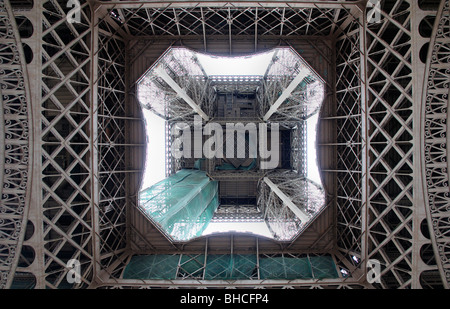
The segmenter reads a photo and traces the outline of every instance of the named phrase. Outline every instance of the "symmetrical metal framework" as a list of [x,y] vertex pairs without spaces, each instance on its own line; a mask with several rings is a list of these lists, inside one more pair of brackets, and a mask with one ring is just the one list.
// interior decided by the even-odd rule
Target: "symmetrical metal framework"
[[[137,83],[137,91],[140,105],[145,109],[153,110],[167,122],[168,131],[167,140],[172,142],[166,152],[168,165],[167,174],[172,175],[189,161],[198,166],[199,159],[208,161],[203,168],[212,179],[225,181],[228,175],[242,187],[256,187],[256,182],[249,182],[243,176],[252,174],[268,185],[269,191],[273,192],[281,199],[278,204],[275,197],[265,198],[266,194],[260,194],[258,208],[264,212],[263,221],[270,222],[272,234],[275,239],[287,241],[299,234],[304,226],[317,215],[325,204],[325,194],[321,185],[311,183],[305,171],[307,145],[299,139],[306,140],[306,120],[320,110],[324,94],[324,82],[292,48],[277,48],[261,55],[267,57],[267,65],[260,64],[260,75],[215,75],[209,76],[205,71],[212,71],[206,64],[221,66],[220,62],[230,60],[223,58],[214,59],[185,48],[172,47],[158,59]],[[267,130],[257,124],[269,119],[272,127],[279,129],[279,120],[283,120],[284,131],[284,139],[280,144],[271,131],[271,154],[282,145],[286,148],[290,148],[290,129],[293,129],[294,152],[287,149],[281,152],[293,157],[292,169],[296,172],[286,173],[271,173],[269,177],[263,177],[268,171],[262,166],[265,162],[257,156],[258,151],[264,159],[268,158],[260,153],[269,139]],[[198,145],[197,137],[199,129],[206,132],[211,124],[222,133],[215,132],[215,151],[221,154],[212,158],[205,153],[204,145]],[[257,207],[255,197],[251,203],[238,197],[243,190],[231,190],[228,185],[228,193],[220,193],[221,204],[226,204],[231,200],[238,204],[243,202]],[[251,127],[251,142],[242,140],[245,145],[238,146],[239,133],[235,139],[234,129],[229,129],[229,124],[246,129]],[[291,168],[290,157],[284,161],[276,158],[272,168]],[[174,143],[174,134],[173,129],[182,130],[183,142]],[[180,165],[172,155],[175,151],[185,153]],[[236,153],[243,152],[237,158],[229,153],[230,148]],[[203,124],[211,119],[220,123]],[[143,204],[139,206],[146,212],[147,206]],[[192,122],[193,114],[199,117]],[[243,212],[237,212],[233,217],[237,217]],[[216,67],[215,74],[221,74]],[[200,133],[200,141],[205,133]],[[242,121],[247,121],[245,128]],[[150,136],[149,147],[152,145]],[[277,179],[274,184],[271,179]]]
[[[129,282],[120,277],[129,256],[135,253],[157,253],[185,250],[195,254],[209,254],[229,247],[238,252],[299,254],[303,253],[332,254],[343,275],[338,279],[327,281],[268,282],[266,286],[416,288],[449,287],[448,165],[447,149],[449,1],[379,0],[379,11],[367,6],[367,1],[313,1],[277,2],[210,2],[82,1],[78,22],[71,22],[66,1],[17,1],[1,0],[0,5],[0,99],[2,105],[0,119],[0,180],[1,188],[0,223],[0,287],[26,286],[39,288],[86,287],[156,287],[158,282]],[[222,55],[241,55],[286,44],[298,51],[326,82],[326,93],[319,131],[319,159],[331,207],[320,216],[324,221],[312,223],[301,237],[288,244],[242,235],[209,236],[181,246],[169,242],[135,211],[145,143],[134,84],[168,47],[174,44]],[[186,281],[182,279],[173,286],[265,286],[260,281],[232,282]],[[71,258],[81,262],[81,283],[68,284],[66,278]],[[381,281],[369,285],[366,276],[371,258],[381,262]]]

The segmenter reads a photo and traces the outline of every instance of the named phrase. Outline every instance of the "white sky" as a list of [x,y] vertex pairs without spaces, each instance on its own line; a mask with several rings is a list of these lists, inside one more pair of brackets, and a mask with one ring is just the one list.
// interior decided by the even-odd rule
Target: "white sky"
[[322,184],[320,177],[318,166],[317,157],[317,148],[316,144],[317,126],[319,115],[317,112],[316,114],[307,119],[307,170],[308,178],[319,184]]
[[145,167],[141,189],[145,189],[165,178],[165,120],[155,114],[149,110],[143,108],[143,113],[146,123],[147,145],[147,151]]
[[200,63],[203,67],[207,75],[264,75],[274,54],[274,51],[271,52],[263,53],[247,57],[215,57],[204,54],[198,54],[198,58]]
[[270,231],[266,223],[264,222],[211,222],[207,227],[203,233],[205,235],[221,232],[229,232],[233,231],[242,233],[247,232],[268,237],[269,238],[274,238]]

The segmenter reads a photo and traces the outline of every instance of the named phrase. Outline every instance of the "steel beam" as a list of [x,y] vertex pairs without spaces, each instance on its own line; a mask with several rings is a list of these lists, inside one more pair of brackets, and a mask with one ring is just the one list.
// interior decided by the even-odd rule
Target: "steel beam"
[[[34,129],[41,126],[33,126],[33,112],[35,107],[31,103],[31,97],[30,80],[23,47],[20,37],[19,25],[14,17],[13,9],[9,1],[0,1],[0,29],[7,29],[1,31],[0,36],[2,49],[0,65],[0,157],[0,193],[1,197],[0,214],[0,289],[11,287],[17,270],[20,269],[20,260],[24,258],[21,253],[24,237],[29,216],[29,210],[35,201],[31,191],[31,186],[36,187],[33,180],[33,165],[40,157],[34,153]],[[16,107],[19,100],[24,102],[21,108]],[[35,251],[36,256],[39,251]]]
[[188,95],[161,67],[157,67],[156,69],[155,67],[155,73],[165,81],[189,106],[202,117],[205,121],[209,121],[209,117],[202,110]]
[[[424,69],[425,73],[423,81],[415,73],[417,88],[422,90],[423,94],[415,93],[417,100],[421,100],[420,111],[414,104],[416,116],[413,123],[420,122],[420,128],[413,126],[421,140],[413,145],[420,145],[420,149],[416,149],[416,155],[421,157],[421,168],[415,167],[413,178],[416,182],[414,187],[415,193],[415,203],[419,204],[416,211],[421,217],[415,215],[414,222],[419,227],[415,229],[418,236],[419,244],[414,243],[417,247],[416,252],[420,252],[420,246],[425,241],[431,241],[436,267],[440,275],[443,287],[447,289],[450,287],[450,264],[448,259],[450,246],[449,229],[449,220],[450,214],[449,207],[450,201],[448,193],[450,191],[448,162],[450,149],[448,127],[448,114],[450,102],[448,98],[448,85],[450,81],[448,60],[450,56],[449,49],[450,43],[450,33],[445,25],[450,17],[450,2],[446,0],[441,2],[440,6],[437,12],[435,21],[429,44],[428,54]],[[421,224],[425,217],[427,222],[430,236],[424,237],[420,228]],[[423,39],[416,33],[416,55],[420,52],[419,48],[423,45]],[[423,261],[419,255],[415,267],[423,270]],[[419,206],[425,204],[425,209]],[[429,270],[429,265],[425,265]]]
[[309,216],[300,209],[292,201],[286,194],[279,189],[277,185],[272,182],[268,177],[264,177],[264,181],[271,189],[283,202],[301,221],[305,223],[309,221],[310,220]]
[[292,81],[284,90],[280,96],[270,108],[267,112],[263,118],[264,121],[266,121],[277,111],[280,106],[291,94],[295,89],[303,80],[306,76],[310,73],[309,70],[301,70],[297,76]]
[[[172,7],[181,8],[204,7],[222,7],[231,5],[229,1],[183,1],[185,0],[177,1],[150,1],[114,1],[108,2],[104,1],[98,2],[97,6],[104,6],[109,9],[119,9],[123,8],[128,9],[155,8],[163,8]],[[328,9],[348,9],[359,5],[361,1],[322,1],[318,2],[309,0],[305,1],[285,1],[285,2],[269,0],[269,1],[264,0],[262,1],[237,1],[232,4],[233,7],[264,7],[269,8],[274,7],[281,8],[305,8]]]

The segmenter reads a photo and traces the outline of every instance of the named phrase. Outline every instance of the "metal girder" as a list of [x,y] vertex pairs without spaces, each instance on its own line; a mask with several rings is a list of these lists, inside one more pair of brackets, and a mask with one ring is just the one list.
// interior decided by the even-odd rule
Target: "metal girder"
[[346,28],[341,29],[341,34],[337,36],[335,50],[336,70],[335,74],[336,94],[336,110],[333,119],[336,123],[337,132],[336,161],[336,170],[341,170],[345,172],[338,172],[336,179],[337,183],[336,202],[337,212],[340,217],[337,221],[336,234],[336,243],[338,251],[345,258],[340,258],[343,269],[351,273],[360,266],[349,255],[362,253],[362,228],[361,224],[362,208],[362,184],[361,180],[362,170],[362,156],[361,149],[362,137],[361,98],[362,84],[360,75],[362,58],[360,51],[360,23],[354,19],[348,19]]
[[174,1],[160,1],[156,2],[150,1],[117,1],[105,2],[101,1],[97,4],[111,9],[114,8],[118,9],[125,8],[129,9],[144,8],[155,8],[178,7],[182,8],[199,7],[225,7],[230,6],[238,8],[241,7],[266,7],[305,8],[336,9],[349,8],[360,5],[360,1],[310,1],[312,0],[290,2],[292,1],[276,1],[270,0],[256,1],[240,1],[231,3],[228,1],[193,1],[178,0]]
[[169,280],[153,280],[131,279],[110,279],[95,286],[95,288],[133,288],[137,289],[146,288],[188,288],[243,288],[247,289],[262,288],[296,288],[300,287],[307,288],[328,288],[332,287],[336,289],[360,289],[367,288],[367,284],[363,284],[359,281],[355,279],[350,279],[342,280],[342,278],[336,279],[323,279],[319,280],[315,279],[279,280],[281,279],[272,280],[268,279],[226,280],[207,280],[191,279]]
[[23,49],[20,39],[19,29],[9,1],[2,2],[0,4],[0,39],[1,43],[0,70],[0,145],[0,193],[1,197],[0,214],[0,289],[11,287],[20,258],[28,218],[31,199],[30,185],[32,177],[33,155],[32,151],[33,133],[30,124],[32,123],[29,81]]
[[[83,2],[81,25],[67,23],[67,10],[56,1],[36,2],[32,10],[2,10],[1,20],[15,20],[9,16],[29,18],[34,30],[31,38],[9,37],[3,40],[2,73],[2,107],[10,112],[2,114],[2,143],[10,145],[2,154],[6,169],[0,171],[2,182],[2,207],[15,213],[2,216],[2,232],[12,237],[5,241],[12,250],[25,225],[20,223],[22,206],[30,205],[29,222],[34,228],[32,235],[22,243],[35,251],[35,258],[23,257],[30,266],[17,268],[16,272],[33,274],[38,288],[63,286],[67,271],[65,256],[83,260],[81,286],[91,285],[100,268],[108,270],[106,284],[126,286],[154,285],[177,286],[170,282],[122,282],[117,279],[123,263],[122,253],[126,250],[126,205],[133,203],[133,195],[128,197],[124,174],[135,172],[128,169],[124,152],[129,150],[126,140],[125,106],[125,42],[120,36],[148,35],[178,38],[203,38],[203,47],[209,38],[219,34],[230,38],[230,28],[238,35],[254,36],[255,47],[264,35],[284,37],[306,35],[325,35],[320,30],[321,23],[303,16],[302,12],[319,12],[317,19],[332,22],[328,34],[335,34],[334,60],[336,71],[336,114],[328,117],[338,127],[336,146],[337,166],[329,169],[338,176],[336,245],[344,268],[363,268],[351,258],[358,255],[365,261],[374,257],[382,261],[381,287],[418,287],[423,273],[431,271],[441,273],[443,279],[448,278],[449,267],[446,263],[449,254],[448,227],[448,137],[447,130],[448,92],[448,32],[440,21],[448,19],[449,2],[445,0],[436,19],[427,64],[423,99],[418,94],[423,89],[418,76],[423,68],[418,63],[418,48],[428,41],[416,33],[422,17],[436,12],[420,11],[415,1],[391,1],[382,10],[379,23],[367,24],[350,16],[359,10],[362,1],[266,1],[258,2],[130,1],[96,2],[100,19],[94,23],[87,2]],[[34,57],[27,66],[28,74],[19,71],[17,51],[24,60],[19,42],[30,45]],[[23,98],[23,89],[8,89],[22,77],[38,81],[30,85],[30,98]],[[433,245],[435,264],[426,264],[420,252]],[[311,283],[315,286],[362,282],[354,278]],[[233,14],[219,15],[226,9],[234,10],[241,16],[249,15],[249,24],[240,24]],[[263,14],[275,17],[282,14],[283,23],[268,24]],[[125,24],[106,15],[107,9],[121,10],[117,15]],[[419,229],[427,222],[432,239],[427,240]],[[171,21],[157,33],[155,19]],[[1,255],[2,264],[8,267],[18,261]],[[306,286],[308,282],[282,282],[282,286]],[[22,204],[28,191],[33,195],[33,203]],[[186,20],[193,20],[200,26],[196,29],[188,28]],[[418,184],[423,180],[425,199],[421,199]],[[5,36],[20,34],[14,26],[12,31],[1,32]],[[138,16],[140,9],[160,15]],[[33,165],[32,173],[26,173],[25,164]],[[214,25],[215,18],[225,22],[223,26]],[[197,283],[183,280],[178,286]],[[32,178],[31,188],[26,188],[25,182]],[[25,146],[28,138],[32,139],[32,147]],[[26,121],[25,110],[33,115]],[[253,280],[250,285],[265,283]],[[70,226],[62,224],[70,218]],[[283,7],[283,12],[272,9]],[[230,283],[214,282],[219,285]]]
[[[173,273],[176,279],[128,279],[120,278],[103,280],[95,285],[94,288],[109,287],[128,287],[132,288],[147,287],[174,288],[192,287],[201,288],[230,288],[245,287],[249,288],[274,287],[312,287],[333,286],[337,288],[350,287],[361,288],[366,286],[354,278],[348,278],[344,280],[340,278],[320,278],[320,270],[311,262],[313,258],[324,256],[329,257],[335,262],[336,258],[334,254],[322,253],[312,253],[300,254],[285,252],[278,254],[274,254],[260,250],[261,242],[260,238],[255,238],[252,244],[254,256],[246,251],[244,255],[234,249],[234,235],[227,235],[231,247],[218,253],[211,253],[209,243],[215,236],[208,237],[203,240],[204,246],[204,251],[192,252],[178,252],[161,256],[161,262],[178,260],[178,265],[172,264],[174,269]],[[268,274],[260,265],[262,259],[277,266],[281,268],[286,266],[279,262],[280,257],[284,259],[306,259],[311,267],[311,279],[261,279]],[[208,267],[213,265],[220,269],[223,265],[223,260],[214,258],[221,255],[226,258],[240,258],[242,262],[255,266],[255,270],[250,273],[240,270],[238,265],[227,265],[224,267],[231,267],[230,272],[239,274],[240,280],[223,279],[228,275],[223,272],[209,271]],[[128,261],[132,260],[132,252],[128,257],[124,255],[123,259]],[[290,271],[289,267],[284,271]]]
[[310,220],[309,216],[295,205],[288,195],[281,191],[278,186],[271,181],[268,177],[264,177],[264,181],[271,189],[283,202],[301,221],[305,223],[309,221]]
[[[20,126],[28,131],[23,137],[32,138],[32,143],[22,155],[21,162],[30,162],[32,174],[21,173],[21,182],[31,179],[31,186],[14,192],[12,184],[7,184],[12,193],[2,194],[2,207],[12,207],[13,203],[21,200],[12,197],[25,190],[33,196],[32,204],[22,197],[22,211],[29,219],[20,226],[32,226],[25,239],[17,233],[23,240],[23,250],[16,249],[22,260],[16,270],[16,276],[28,279],[28,283],[37,288],[58,288],[67,284],[66,275],[71,269],[67,264],[70,258],[80,261],[81,279],[73,287],[86,287],[112,261],[111,257],[124,250],[125,206],[124,161],[125,137],[124,83],[125,49],[118,36],[110,35],[104,21],[100,21],[94,25],[86,12],[90,8],[88,2],[82,2],[79,23],[68,23],[66,10],[55,1],[44,4],[39,2],[32,10],[12,10],[14,16],[7,19],[27,21],[19,25],[18,33],[29,33],[31,28],[32,36],[16,37],[25,46],[30,47],[26,52],[27,72],[20,73],[22,87],[28,85],[27,78],[33,78],[28,95],[21,94],[19,101],[8,94],[10,85],[2,89],[3,106],[9,109],[7,117],[13,116],[21,101],[21,114],[27,111],[33,114],[27,124],[19,125],[23,117],[17,117],[7,127],[8,139],[19,134]],[[21,153],[19,143],[9,150],[8,162]],[[7,57],[2,53],[2,73]],[[22,44],[14,50],[23,54]],[[34,153],[28,161],[23,154]],[[10,166],[10,176],[18,176]],[[23,55],[12,57],[17,62]],[[50,19],[44,11],[55,15]],[[10,84],[13,76],[4,79]],[[9,130],[10,125],[13,130],[11,137]]]
[[424,175],[421,186],[425,195],[424,202],[426,206],[426,219],[430,230],[432,247],[444,287],[448,289],[450,285],[450,265],[448,257],[450,245],[449,230],[449,223],[450,211],[448,206],[450,202],[449,195],[450,188],[449,181],[449,168],[450,136],[448,131],[449,105],[448,86],[450,82],[449,72],[450,66],[448,60],[450,56],[450,33],[445,25],[450,17],[450,4],[449,0],[443,0],[437,13],[431,37],[425,69],[425,77],[423,81],[422,106],[422,115],[420,131],[421,137],[420,149],[423,162],[422,170],[417,171]]
[[287,88],[284,89],[282,93],[278,98],[271,106],[270,108],[264,116],[263,119],[265,121],[269,120],[273,113],[275,113],[283,102],[287,99],[288,99],[291,94],[295,89],[304,79],[310,72],[307,70],[301,70],[298,74],[290,83]]
[[209,121],[209,116],[204,112],[202,110],[199,105],[193,101],[183,89],[171,78],[163,68],[159,67],[158,67],[156,68],[155,69],[155,73],[165,81],[183,100],[196,112],[206,121]]
[[304,6],[286,4],[280,17],[280,9],[281,1],[276,7],[256,5],[252,6],[229,5],[215,6],[211,3],[201,2],[186,7],[169,4],[161,5],[153,3],[148,6],[141,2],[138,6],[122,7],[121,3],[110,7],[109,4],[105,3],[115,20],[111,27],[115,28],[119,25],[127,35],[143,37],[155,35],[160,36],[169,36],[173,39],[188,36],[196,36],[203,40],[203,48],[207,47],[210,35],[226,37],[228,41],[228,52],[234,52],[234,41],[230,42],[235,36],[247,35],[252,36],[253,50],[259,49],[260,41],[271,35],[279,38],[296,35],[313,36],[330,36],[337,31],[345,20],[349,18],[348,12],[357,10],[357,6],[352,4],[332,6],[328,8],[321,6],[322,2],[310,3]]

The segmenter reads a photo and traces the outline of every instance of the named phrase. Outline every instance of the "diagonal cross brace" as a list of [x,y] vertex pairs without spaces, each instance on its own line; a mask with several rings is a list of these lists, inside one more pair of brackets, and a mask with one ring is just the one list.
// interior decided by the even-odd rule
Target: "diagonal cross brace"
[[179,96],[196,112],[206,121],[209,121],[209,117],[202,110],[174,80],[169,76],[165,70],[160,67],[155,68],[155,73],[163,79],[177,94]]
[[311,73],[307,70],[301,70],[297,76],[291,82],[288,86],[289,87],[285,88],[280,96],[270,108],[267,112],[263,118],[264,121],[266,121],[271,117],[273,113],[275,113],[283,102],[288,98],[298,85],[302,82],[304,78],[308,76]]
[[310,219],[308,215],[295,205],[292,201],[285,193],[280,190],[278,186],[271,181],[268,177],[264,177],[264,181],[271,189],[283,202],[301,221],[305,223],[309,221]]

